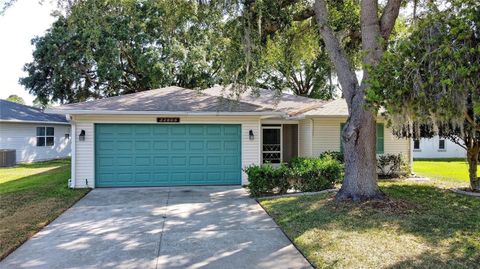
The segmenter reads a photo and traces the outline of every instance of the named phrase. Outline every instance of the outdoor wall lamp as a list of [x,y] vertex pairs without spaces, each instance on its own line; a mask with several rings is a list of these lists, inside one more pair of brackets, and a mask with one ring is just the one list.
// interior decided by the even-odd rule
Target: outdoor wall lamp
[[253,130],[249,130],[249,140],[254,140],[254,135]]
[[79,141],[85,141],[85,130],[81,130],[80,134],[79,135]]

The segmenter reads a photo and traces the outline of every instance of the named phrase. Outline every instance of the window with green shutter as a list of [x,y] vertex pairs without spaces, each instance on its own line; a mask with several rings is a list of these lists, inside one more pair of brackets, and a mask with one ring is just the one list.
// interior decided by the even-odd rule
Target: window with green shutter
[[382,123],[377,123],[376,130],[376,153],[379,154],[383,154],[384,152],[384,124]]
[[[384,124],[382,123],[377,123],[376,128],[376,153],[379,154],[384,154]],[[343,146],[343,142],[341,136],[341,132],[342,132],[345,125],[345,123],[341,123],[340,126],[340,152],[344,153],[343,152],[344,148]]]

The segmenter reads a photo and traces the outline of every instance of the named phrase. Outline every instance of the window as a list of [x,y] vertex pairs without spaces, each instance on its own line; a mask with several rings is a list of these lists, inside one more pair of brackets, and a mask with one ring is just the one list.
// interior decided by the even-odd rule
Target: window
[[420,141],[419,139],[415,139],[413,142],[413,146],[414,150],[420,150]]
[[439,142],[439,147],[438,145],[439,150],[445,150],[445,141],[444,139],[440,139]]
[[36,130],[36,135],[37,139],[36,144],[38,147],[50,146],[54,146],[54,127],[37,127]]
[[[384,152],[384,124],[382,123],[377,123],[376,128],[376,153],[379,154],[383,154]],[[345,123],[341,123],[340,128],[340,151],[343,152],[343,142],[341,136],[341,134],[345,125]]]

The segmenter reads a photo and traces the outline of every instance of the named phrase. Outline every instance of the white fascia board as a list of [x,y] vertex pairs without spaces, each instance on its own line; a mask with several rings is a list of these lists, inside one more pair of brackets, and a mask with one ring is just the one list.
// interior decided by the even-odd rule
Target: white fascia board
[[64,122],[46,121],[33,121],[15,120],[0,120],[1,123],[23,123],[40,124],[44,124],[65,125],[70,125],[70,123],[68,122]]
[[268,115],[277,116],[283,116],[287,115],[283,112],[205,112],[183,111],[126,111],[104,110],[64,110],[46,109],[47,113],[63,114],[78,115],[164,115],[187,116],[270,116]]

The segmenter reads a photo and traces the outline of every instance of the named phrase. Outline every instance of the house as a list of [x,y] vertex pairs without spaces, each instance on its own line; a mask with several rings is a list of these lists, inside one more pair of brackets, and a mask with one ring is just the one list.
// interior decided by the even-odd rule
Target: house
[[433,138],[427,139],[416,139],[412,141],[413,158],[418,159],[446,158],[466,158],[466,150],[457,144],[449,140],[438,136],[434,136]]
[[[218,86],[201,92],[177,87],[170,87],[80,103],[66,105],[51,109],[50,112],[66,114],[71,120],[74,137],[72,141],[72,187],[164,186],[187,185],[215,185],[246,184],[248,179],[241,169],[252,164],[288,162],[294,156],[316,156],[325,151],[340,151],[340,130],[347,117],[347,109],[345,101],[341,99],[327,102],[286,94],[278,96],[272,91],[260,90],[259,96],[248,91],[240,96],[230,95],[231,90]],[[402,153],[410,161],[411,141],[396,139],[381,121],[377,130],[377,153]]]
[[16,163],[40,161],[66,157],[70,155],[70,124],[64,115],[53,114],[45,113],[40,109],[4,100],[0,100],[0,149],[12,149],[16,150]]

